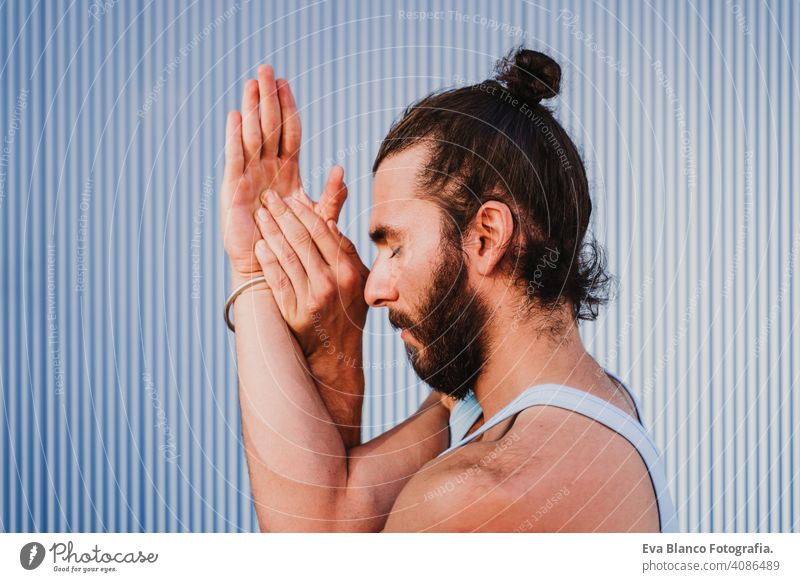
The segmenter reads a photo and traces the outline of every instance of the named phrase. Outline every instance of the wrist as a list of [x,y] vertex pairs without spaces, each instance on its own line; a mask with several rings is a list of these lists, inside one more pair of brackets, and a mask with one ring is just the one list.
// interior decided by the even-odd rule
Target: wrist
[[[231,276],[231,290],[236,288],[245,283],[259,277],[263,276],[263,272],[259,271],[244,273],[236,271],[232,271]],[[263,287],[261,288],[268,287],[265,282],[256,285],[254,285],[254,288]]]
[[[249,304],[251,309],[255,308],[253,301],[257,296],[267,297],[271,297],[271,291],[269,286],[263,276],[260,276],[256,273],[252,273],[245,276],[238,274],[234,274],[232,278],[232,288],[224,307],[224,315],[225,321],[229,329],[235,332],[235,324],[232,322],[231,317],[233,311],[239,311],[236,305],[241,304],[243,299]],[[263,298],[256,301],[262,302]]]

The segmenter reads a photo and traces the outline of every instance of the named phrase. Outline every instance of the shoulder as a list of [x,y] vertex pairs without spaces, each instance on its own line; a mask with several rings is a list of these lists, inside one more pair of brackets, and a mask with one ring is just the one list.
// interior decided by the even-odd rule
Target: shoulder
[[397,499],[386,525],[388,531],[658,531],[658,514],[654,494],[647,469],[635,448],[621,435],[582,415],[552,406],[537,406],[524,411],[517,416],[509,430],[496,440],[472,443],[426,465],[410,480]]

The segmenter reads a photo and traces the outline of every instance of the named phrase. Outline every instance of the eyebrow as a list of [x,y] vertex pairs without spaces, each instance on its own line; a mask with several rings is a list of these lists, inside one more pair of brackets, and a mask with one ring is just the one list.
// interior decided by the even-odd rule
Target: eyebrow
[[401,229],[385,224],[381,224],[371,229],[369,236],[374,244],[379,244],[385,242],[387,238],[400,238],[403,233]]

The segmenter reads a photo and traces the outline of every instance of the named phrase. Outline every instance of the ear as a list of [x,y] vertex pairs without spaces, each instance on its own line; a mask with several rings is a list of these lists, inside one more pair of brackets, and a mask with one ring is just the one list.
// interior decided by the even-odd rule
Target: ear
[[495,270],[507,251],[510,243],[513,231],[513,217],[508,206],[501,201],[491,200],[481,206],[472,222],[471,228],[473,244],[470,252],[471,258],[471,263],[480,275],[488,276]]

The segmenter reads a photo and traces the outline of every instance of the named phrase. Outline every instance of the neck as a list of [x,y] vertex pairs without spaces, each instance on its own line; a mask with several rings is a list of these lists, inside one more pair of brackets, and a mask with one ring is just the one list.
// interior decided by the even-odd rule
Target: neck
[[490,418],[526,389],[537,384],[555,383],[590,389],[601,375],[607,382],[604,371],[583,347],[577,324],[566,307],[560,314],[562,320],[567,322],[557,334],[543,328],[541,317],[516,323],[505,317],[498,317],[489,332],[491,339],[488,343],[490,350],[474,391],[486,419]]

